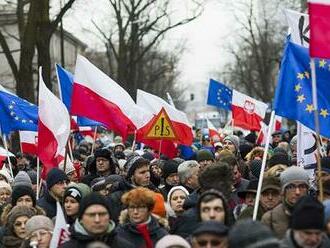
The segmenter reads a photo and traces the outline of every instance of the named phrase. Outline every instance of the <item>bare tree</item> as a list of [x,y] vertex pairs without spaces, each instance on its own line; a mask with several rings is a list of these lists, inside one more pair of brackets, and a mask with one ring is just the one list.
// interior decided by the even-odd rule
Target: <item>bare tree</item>
[[192,0],[196,7],[190,16],[173,22],[171,5],[173,4],[174,0],[165,0],[161,1],[153,0],[109,0],[110,7],[114,15],[110,17],[109,22],[110,32],[104,30],[96,24],[95,25],[104,39],[109,59],[109,66],[114,69],[113,73],[117,81],[121,83],[124,88],[128,91],[133,98],[135,98],[136,91],[139,86],[139,72],[144,71],[140,68],[144,60],[143,60],[150,50],[157,51],[158,43],[168,31],[188,23],[197,18],[202,12],[201,4]]

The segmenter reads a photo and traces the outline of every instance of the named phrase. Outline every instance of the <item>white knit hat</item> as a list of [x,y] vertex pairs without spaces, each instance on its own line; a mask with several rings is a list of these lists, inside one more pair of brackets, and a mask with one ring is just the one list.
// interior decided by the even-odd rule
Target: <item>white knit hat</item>
[[53,231],[54,227],[54,225],[51,219],[45,216],[41,215],[36,215],[29,219],[26,223],[26,229],[28,234],[31,235],[32,232],[39,230],[44,229],[48,231]]
[[[65,168],[65,172],[67,175],[70,174],[70,173],[75,171],[75,169],[73,165],[73,164],[70,159],[67,159]],[[59,164],[58,166],[60,170],[61,168],[62,172],[64,168],[64,160],[62,160]]]
[[4,181],[0,181],[0,190],[1,188],[5,188],[8,189],[11,193],[12,191],[12,189],[10,185]]
[[297,166],[291,166],[286,169],[280,174],[280,178],[282,190],[283,190],[291,183],[295,181],[303,182],[304,183],[309,186],[308,179],[309,181],[309,177],[308,174],[305,169],[302,168]]
[[184,239],[181,237],[177,235],[166,235],[157,242],[155,248],[168,248],[173,246],[177,247],[187,248],[191,248],[190,244]]

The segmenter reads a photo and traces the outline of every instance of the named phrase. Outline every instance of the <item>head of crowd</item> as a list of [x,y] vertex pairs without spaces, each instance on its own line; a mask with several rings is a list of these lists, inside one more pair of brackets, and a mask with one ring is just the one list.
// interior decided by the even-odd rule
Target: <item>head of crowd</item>
[[[43,166],[35,156],[19,153],[14,157],[4,158],[0,171],[0,247],[100,247],[175,248],[317,248],[330,247],[330,143],[324,142],[325,155],[321,159],[321,171],[317,171],[317,165],[306,168],[300,167],[297,161],[297,138],[293,133],[280,131],[274,132],[266,155],[265,147],[257,144],[257,136],[253,131],[245,135],[241,132],[227,133],[214,138],[195,129],[194,143],[187,154],[181,146],[177,147],[177,157],[170,158],[147,146],[123,140],[120,136],[100,134],[95,142],[82,141],[74,145],[65,158],[55,168],[49,168],[44,177],[40,177]],[[57,206],[61,206],[68,231],[66,237],[54,246],[55,227],[59,218]]]

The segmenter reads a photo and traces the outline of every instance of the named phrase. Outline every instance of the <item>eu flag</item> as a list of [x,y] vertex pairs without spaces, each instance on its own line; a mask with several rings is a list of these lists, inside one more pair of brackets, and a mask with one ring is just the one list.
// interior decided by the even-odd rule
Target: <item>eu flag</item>
[[[69,112],[71,108],[71,99],[73,87],[73,75],[68,71],[61,67],[60,65],[56,64],[57,73],[58,77],[58,81],[60,86],[60,92],[62,101],[65,105],[68,110]],[[78,126],[101,126],[102,124],[84,117],[79,117],[78,116],[77,121]]]
[[1,132],[7,136],[11,131],[23,130],[32,131],[37,131],[38,121],[38,107],[35,105],[7,91],[1,86],[0,91],[0,114]]
[[[281,68],[275,94],[274,109],[277,115],[286,117],[300,122],[311,129],[315,130],[314,117],[314,108],[312,100],[312,86],[311,77],[310,58],[308,49],[296,44],[295,44],[288,40],[286,44],[281,64]],[[318,110],[320,125],[320,134],[326,137],[330,138],[330,61],[321,59],[315,60],[316,66],[317,90],[318,106]]]
[[227,110],[231,110],[232,94],[232,90],[223,84],[212,79],[210,79],[208,95],[207,103],[208,105],[212,105]]

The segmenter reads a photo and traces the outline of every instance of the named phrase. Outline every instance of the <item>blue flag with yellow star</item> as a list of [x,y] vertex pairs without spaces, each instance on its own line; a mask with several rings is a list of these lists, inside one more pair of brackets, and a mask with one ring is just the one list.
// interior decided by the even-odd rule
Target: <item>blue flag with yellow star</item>
[[[300,122],[311,129],[315,130],[314,117],[314,108],[312,100],[312,84],[311,77],[310,58],[308,49],[287,40],[281,64],[281,68],[275,94],[274,109],[277,115],[289,118]],[[330,138],[330,61],[325,60],[315,60],[317,84],[317,89],[318,107],[320,126],[320,134]]]
[[223,84],[212,79],[210,79],[208,95],[207,104],[211,105],[228,110],[231,110],[232,96],[232,90]]

